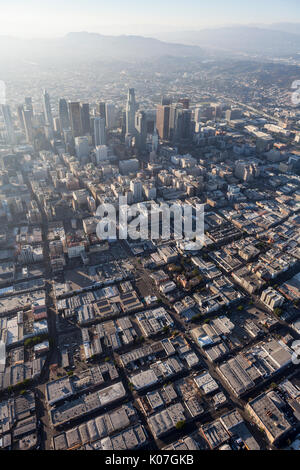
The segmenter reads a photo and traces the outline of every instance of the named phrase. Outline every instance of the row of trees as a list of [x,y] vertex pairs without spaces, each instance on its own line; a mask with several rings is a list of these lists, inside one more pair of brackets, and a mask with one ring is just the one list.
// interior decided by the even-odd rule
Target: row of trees
[[43,334],[45,335],[36,336],[31,338],[27,338],[24,342],[24,345],[26,349],[28,349],[33,347],[38,344],[42,343],[44,341],[49,340],[49,335],[47,334]]

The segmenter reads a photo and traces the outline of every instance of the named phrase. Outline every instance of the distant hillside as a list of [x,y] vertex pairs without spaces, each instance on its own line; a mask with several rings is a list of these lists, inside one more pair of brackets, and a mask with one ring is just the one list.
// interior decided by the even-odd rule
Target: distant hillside
[[300,35],[300,23],[273,23],[275,24],[268,25],[267,28],[268,29],[285,32],[291,34],[295,34]]
[[[214,51],[218,55],[247,54],[273,57],[300,54],[300,33],[296,35],[297,25],[282,24],[261,27],[240,26],[205,29],[198,31],[193,31],[166,33],[160,33],[156,38],[137,36],[108,36],[94,33],[80,32],[72,32],[61,38],[49,39],[22,39],[0,35],[0,52],[1,62],[0,67],[8,64],[13,65],[17,63],[34,63],[42,65],[69,64],[76,65],[76,61],[81,63],[100,60],[125,61],[160,59],[164,57],[183,58],[198,57],[203,58],[207,57],[207,51]],[[292,32],[286,32],[289,28]],[[277,28],[282,30],[270,29]]]
[[[300,53],[300,34],[295,34],[294,30],[298,28],[294,25],[294,28],[290,28],[293,32],[287,32],[283,29],[289,29],[289,25],[270,25],[264,28],[260,27],[240,26],[228,27],[205,29],[197,31],[169,33],[164,33],[157,35],[160,39],[168,41],[176,41],[185,44],[196,45],[205,49],[211,49],[229,51],[236,53],[256,54],[272,56],[285,55]],[[281,27],[283,30],[274,30]]]
[[0,36],[0,53],[1,59],[32,61],[70,61],[83,60],[112,59],[121,60],[144,59],[156,58],[164,56],[185,57],[194,57],[201,56],[202,52],[200,48],[196,46],[185,45],[163,42],[157,39],[134,36],[106,36],[93,33],[80,32],[78,33],[69,33],[65,37],[56,39],[35,39],[28,40],[20,39],[4,36]]

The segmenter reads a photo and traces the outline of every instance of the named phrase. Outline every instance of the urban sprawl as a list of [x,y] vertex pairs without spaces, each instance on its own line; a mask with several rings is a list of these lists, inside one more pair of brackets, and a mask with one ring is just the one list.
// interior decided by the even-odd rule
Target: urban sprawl
[[[136,92],[130,83],[111,94],[103,88],[98,101],[92,92],[90,101],[60,96],[59,86],[20,101],[1,104],[0,145],[0,449],[76,449],[105,450],[300,449],[300,376],[299,371],[300,321],[300,111],[291,102],[290,92],[284,95],[275,88],[266,90],[256,82],[227,87],[226,82],[201,91],[189,73],[149,93],[150,82],[140,81]],[[118,209],[120,197],[144,210],[154,204],[205,206],[203,248],[195,241],[176,237],[173,223],[169,239],[99,239],[97,207],[108,203]]]

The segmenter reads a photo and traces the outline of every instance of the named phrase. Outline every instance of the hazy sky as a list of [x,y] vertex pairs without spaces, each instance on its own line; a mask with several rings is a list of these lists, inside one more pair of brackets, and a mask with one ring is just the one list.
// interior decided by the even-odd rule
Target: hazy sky
[[0,0],[0,35],[13,35],[30,37],[43,36],[59,36],[71,31],[83,31],[97,32],[105,34],[149,34],[156,32],[196,29],[200,27],[240,23],[242,24],[284,22],[300,22],[300,0],[294,0]]

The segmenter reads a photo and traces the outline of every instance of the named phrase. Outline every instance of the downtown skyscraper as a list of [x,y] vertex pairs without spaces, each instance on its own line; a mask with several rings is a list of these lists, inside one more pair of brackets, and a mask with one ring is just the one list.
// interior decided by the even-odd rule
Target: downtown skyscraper
[[128,94],[126,108],[126,135],[130,134],[130,135],[134,136],[136,132],[135,123],[135,115],[138,109],[138,105],[136,102],[135,97],[135,93],[134,89],[128,89]]
[[14,144],[15,142],[15,138],[14,127],[10,109],[9,105],[7,105],[3,104],[1,110],[2,108],[2,112],[4,120],[7,135],[7,139],[10,144]]
[[94,120],[94,143],[96,147],[100,145],[106,145],[106,134],[105,119],[101,117],[96,117]]
[[85,135],[90,134],[90,112],[89,103],[80,103],[80,112],[81,122],[82,134]]
[[70,122],[73,136],[74,138],[82,135],[81,113],[80,103],[81,102],[69,102],[68,105]]
[[43,109],[45,121],[46,125],[51,126],[49,127],[53,128],[53,121],[52,112],[51,108],[50,97],[46,89],[45,91],[44,89],[42,99],[43,105]]
[[98,116],[105,119],[106,122],[106,103],[104,102],[98,102],[96,106],[96,112]]
[[146,113],[143,111],[137,111],[135,117],[135,125],[136,135],[135,137],[136,141],[136,145],[139,150],[142,151],[146,150],[147,138],[147,122]]
[[26,140],[29,144],[33,143],[33,132],[32,115],[30,110],[24,109],[23,109],[22,113],[25,130]]
[[68,105],[66,99],[62,98],[59,101],[59,113],[60,125],[62,130],[65,130],[70,128],[70,120],[69,116]]
[[161,140],[168,140],[169,136],[170,113],[170,105],[159,104],[158,106],[157,104],[156,117],[156,126],[158,134]]

